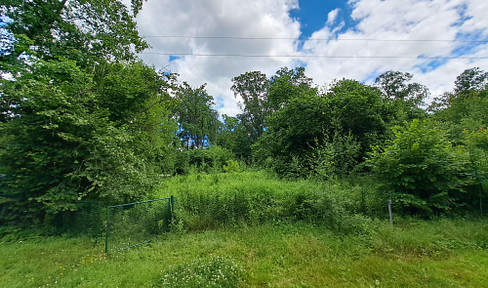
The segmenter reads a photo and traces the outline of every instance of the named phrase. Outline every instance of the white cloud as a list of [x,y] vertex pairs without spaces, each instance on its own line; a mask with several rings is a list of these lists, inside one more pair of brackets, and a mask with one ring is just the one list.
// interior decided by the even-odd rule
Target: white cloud
[[337,18],[338,14],[340,10],[341,9],[337,8],[328,13],[326,25],[328,26],[333,25]]
[[[312,35],[311,40],[306,42],[304,46],[308,54],[317,55],[370,57],[386,56],[390,58],[366,59],[362,58],[334,59],[315,59],[307,61],[307,72],[318,83],[330,81],[330,79],[343,77],[372,82],[371,76],[389,70],[396,70],[410,72],[416,75],[415,80],[429,87],[434,95],[451,90],[456,76],[466,69],[475,66],[486,67],[487,60],[470,61],[466,59],[452,59],[437,67],[432,65],[432,59],[414,59],[418,57],[452,57],[452,53],[462,45],[473,45],[455,41],[460,34],[476,31],[488,31],[488,24],[486,18],[478,11],[486,6],[486,1],[441,0],[423,1],[414,0],[398,1],[358,0],[349,2],[352,7],[352,19],[358,22],[357,26],[339,34],[335,40],[324,42],[313,40],[319,38],[327,38],[335,36],[334,27],[326,26]],[[488,54],[480,51],[476,54],[485,58]],[[472,17],[461,25],[457,24],[470,17]],[[371,39],[362,41],[346,39]],[[380,41],[379,40],[393,40],[405,40],[403,41]],[[486,48],[486,44],[476,49]],[[411,41],[413,40],[429,40],[427,41]],[[452,40],[450,41],[434,41],[436,40]]]
[[[289,10],[297,8],[297,1],[281,0],[267,0],[251,1],[229,0],[224,1],[214,0],[148,0],[138,17],[138,23],[140,34],[146,36],[161,36],[165,35],[190,36],[218,36],[272,38],[298,38],[300,34],[300,24],[289,16]],[[207,91],[225,106],[218,112],[233,115],[239,112],[233,94],[230,90],[231,84],[231,78],[252,70],[259,70],[271,75],[282,66],[287,65],[290,59],[283,58],[206,57],[205,57],[185,56],[172,63],[169,67],[174,71],[180,74],[182,79],[195,86],[207,83]],[[180,38],[151,37],[146,39],[154,49],[147,52],[156,53],[172,53],[268,55],[294,54],[297,48],[294,40],[236,39]],[[169,65],[169,56],[153,55],[141,55],[142,59],[160,68]]]
[[488,9],[488,2],[485,0],[471,0],[469,4],[465,7],[466,9],[466,15],[469,19],[463,23],[461,27],[462,31],[466,33],[480,32],[482,36],[488,36],[488,19],[486,16]]
[[[247,1],[233,0],[148,0],[137,18],[141,36],[220,36],[288,39],[228,39],[151,37],[147,39],[153,49],[147,52],[158,54],[175,53],[265,55],[323,55],[331,58],[310,57],[298,59],[282,58],[228,57],[207,57],[185,56],[170,62],[169,55],[141,55],[142,59],[158,67],[168,66],[172,71],[181,74],[181,78],[195,87],[208,82],[207,91],[217,99],[220,114],[236,115],[239,111],[231,90],[231,78],[245,72],[259,70],[270,76],[282,66],[292,66],[300,61],[306,65],[306,72],[317,84],[330,83],[333,78],[349,78],[370,82],[379,73],[389,70],[398,70],[415,74],[414,80],[429,87],[434,95],[451,90],[456,76],[466,69],[476,66],[488,71],[488,60],[450,59],[439,65],[432,65],[432,59],[417,59],[417,57],[453,57],[454,53],[463,54],[463,49],[473,57],[488,57],[488,44],[484,42],[473,48],[474,43],[458,42],[452,40],[474,37],[488,37],[488,19],[485,15],[488,9],[486,0],[406,0],[402,1],[356,0],[349,1],[350,9],[340,8],[324,12],[324,27],[316,32],[299,47],[296,40],[300,35],[300,23],[289,16],[289,10],[298,8],[298,0],[251,0]],[[350,16],[356,27],[345,27],[347,20],[340,17],[347,11],[352,11]]]

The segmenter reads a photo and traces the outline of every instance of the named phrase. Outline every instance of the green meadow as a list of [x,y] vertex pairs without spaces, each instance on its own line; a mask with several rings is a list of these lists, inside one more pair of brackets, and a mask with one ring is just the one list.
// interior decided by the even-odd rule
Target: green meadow
[[102,239],[85,236],[74,237],[65,235],[54,236],[4,237],[0,245],[0,266],[3,272],[0,276],[1,287],[486,287],[488,283],[488,219],[473,216],[465,219],[440,217],[430,220],[395,217],[393,227],[389,224],[387,215],[382,215],[385,209],[375,212],[376,203],[372,199],[375,192],[374,186],[362,184],[361,189],[347,181],[320,184],[312,180],[281,180],[263,172],[244,172],[231,174],[193,174],[175,177],[162,181],[156,197],[175,195],[174,220],[170,232],[152,236],[150,244],[105,255]]

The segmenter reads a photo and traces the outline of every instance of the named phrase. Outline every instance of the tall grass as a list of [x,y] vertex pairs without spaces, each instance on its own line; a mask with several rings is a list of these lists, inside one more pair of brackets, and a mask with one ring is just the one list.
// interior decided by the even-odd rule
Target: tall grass
[[340,182],[323,182],[311,180],[283,180],[261,171],[254,172],[207,174],[193,174],[171,178],[163,182],[156,197],[163,197],[169,195],[175,195],[175,227],[191,230],[202,230],[241,225],[252,225],[283,222],[289,223],[301,221],[325,226],[338,232],[362,232],[368,230],[372,222],[368,216],[380,214],[385,210],[376,203],[375,189],[369,186]]

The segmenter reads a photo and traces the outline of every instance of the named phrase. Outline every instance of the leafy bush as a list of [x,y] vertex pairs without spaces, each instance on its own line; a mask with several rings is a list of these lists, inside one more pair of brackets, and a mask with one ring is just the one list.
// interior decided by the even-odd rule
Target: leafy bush
[[483,202],[488,202],[488,194],[487,196],[488,188],[488,129],[484,128],[481,128],[474,131],[464,130],[465,140],[464,142],[469,155],[469,159],[472,169],[471,174],[474,180],[473,187],[471,187],[470,192],[466,197],[466,203],[474,208],[479,208],[480,212],[483,212]]
[[240,165],[238,161],[236,160],[230,159],[232,160],[228,160],[226,165],[223,166],[223,168],[224,172],[231,173],[236,173],[240,172]]
[[162,170],[158,167],[160,155],[164,154],[172,139],[173,120],[169,116],[168,106],[169,96],[161,89],[165,83],[164,77],[142,63],[122,64],[109,64],[94,67],[94,75],[78,67],[74,61],[62,60],[51,60],[34,64],[29,70],[19,74],[14,81],[2,81],[1,85],[5,94],[8,112],[0,114],[8,116],[0,124],[1,131],[0,170],[3,188],[0,197],[0,226],[4,222],[20,226],[38,226],[55,220],[57,215],[73,211],[73,204],[81,200],[102,201],[106,203],[123,202],[144,198],[152,188]]
[[236,159],[235,158],[234,154],[228,149],[217,146],[213,146],[207,149],[193,149],[182,151],[177,157],[176,172],[180,174],[187,174],[192,169],[202,172],[218,171],[222,171],[224,165],[228,164],[228,161]]
[[[266,130],[256,143],[252,146],[253,156],[261,162],[268,164],[280,175],[305,176],[310,173],[298,173],[296,168],[301,166],[310,171],[310,164],[307,160],[312,153],[323,158],[314,164],[316,169],[328,174],[346,171],[350,171],[351,167],[364,161],[370,146],[381,143],[385,136],[386,127],[385,123],[388,119],[388,103],[377,88],[365,85],[353,80],[342,80],[333,84],[329,91],[322,93],[306,93],[289,101],[285,106],[268,117]],[[312,151],[313,146],[319,148]],[[340,161],[333,164],[334,160]]]
[[155,287],[190,288],[194,287],[197,288],[213,287],[228,288],[239,287],[239,280],[241,277],[241,272],[239,267],[233,260],[218,256],[207,259],[200,259],[187,263],[171,266]]
[[466,172],[467,163],[464,151],[451,145],[442,131],[425,121],[414,120],[409,127],[403,128],[398,126],[394,127],[395,139],[389,142],[386,148],[382,151],[378,146],[374,151],[369,162],[378,177],[397,205],[403,208],[405,212],[429,216],[439,212],[446,213],[456,206],[463,195],[468,179]]
[[330,141],[326,140],[321,143],[316,139],[312,154],[310,158],[310,162],[312,173],[320,178],[326,179],[340,175],[348,175],[358,164],[358,158],[360,154],[361,145],[350,133],[346,135],[342,135],[336,132]]

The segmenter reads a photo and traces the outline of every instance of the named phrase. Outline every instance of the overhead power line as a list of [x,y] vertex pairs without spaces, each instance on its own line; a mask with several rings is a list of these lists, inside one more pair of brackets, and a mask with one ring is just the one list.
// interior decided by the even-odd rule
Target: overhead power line
[[303,41],[301,42],[310,41],[365,41],[388,42],[448,42],[471,43],[488,43],[488,39],[484,40],[474,40],[452,39],[390,39],[368,38],[321,38],[301,39],[289,37],[248,37],[226,36],[196,36],[174,35],[146,35],[142,38],[171,38],[194,39],[222,39],[245,40],[286,40]]
[[455,59],[478,60],[488,59],[488,56],[399,56],[395,55],[391,56],[385,55],[370,55],[372,56],[364,55],[328,55],[306,54],[301,55],[299,54],[279,54],[275,55],[259,54],[251,54],[229,53],[180,53],[176,52],[172,53],[148,52],[144,52],[139,55],[148,55],[171,56],[184,56],[207,57],[227,57],[250,58],[315,58],[338,59],[397,59],[440,60],[451,60]]

